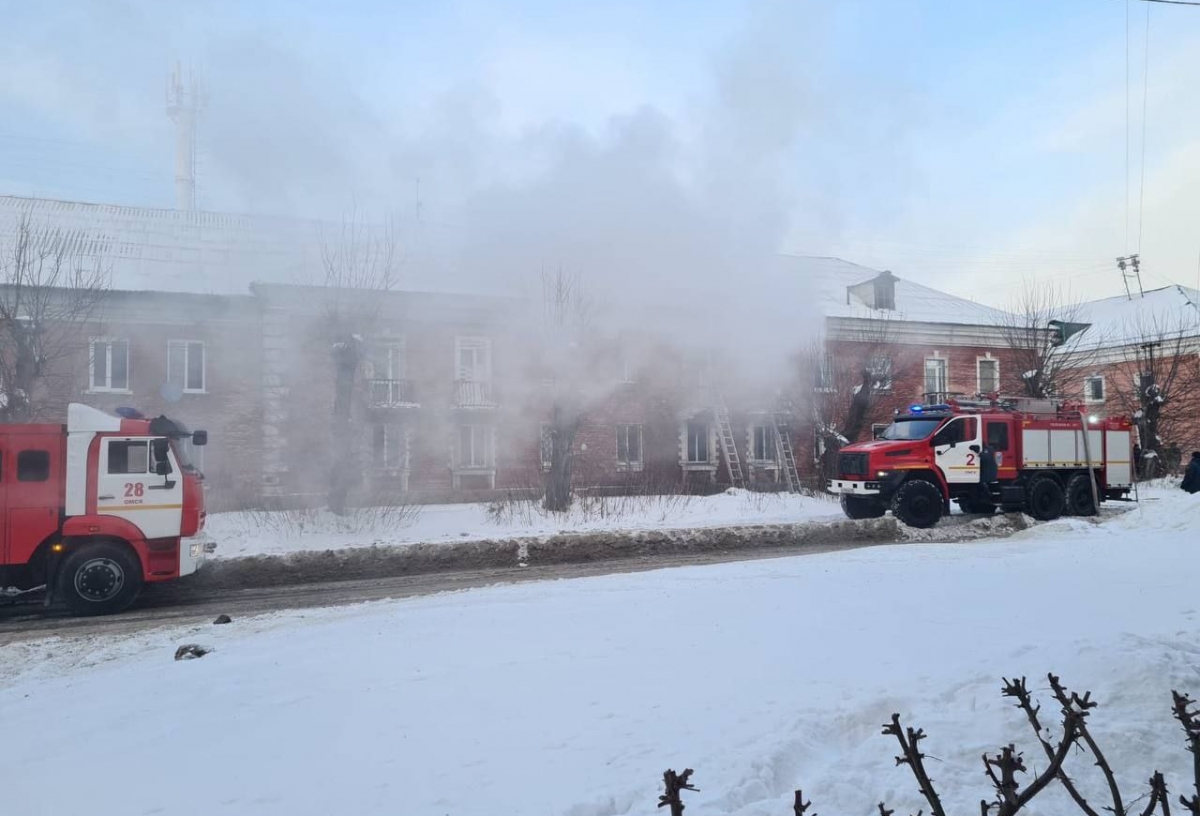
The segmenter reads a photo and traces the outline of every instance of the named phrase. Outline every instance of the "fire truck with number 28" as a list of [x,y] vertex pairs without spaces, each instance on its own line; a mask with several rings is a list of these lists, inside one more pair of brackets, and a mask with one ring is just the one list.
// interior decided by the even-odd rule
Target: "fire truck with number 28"
[[28,589],[46,585],[47,606],[60,599],[73,614],[96,615],[121,611],[133,603],[145,582],[168,581],[194,572],[214,546],[195,537],[202,531],[206,518],[201,471],[191,464],[190,449],[207,443],[206,431],[189,431],[183,424],[164,416],[148,419],[134,409],[119,409],[116,417],[80,404],[70,404],[66,424],[0,424],[0,586]]
[[836,476],[827,482],[829,492],[839,495],[844,514],[853,519],[878,518],[890,510],[904,524],[921,528],[934,527],[956,501],[966,513],[994,513],[996,509],[1025,512],[1038,520],[1051,520],[1063,515],[1093,515],[1102,501],[1126,498],[1132,488],[1132,433],[1129,419],[1089,416],[1081,404],[1022,398],[1004,399],[993,395],[977,400],[948,399],[934,404],[915,404],[895,414],[894,421],[872,441],[848,445],[838,453]]

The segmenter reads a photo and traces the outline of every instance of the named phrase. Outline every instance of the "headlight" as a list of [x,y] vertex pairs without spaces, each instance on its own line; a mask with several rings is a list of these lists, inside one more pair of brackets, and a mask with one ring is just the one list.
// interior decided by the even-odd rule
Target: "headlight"
[[881,470],[876,472],[876,477],[880,479],[884,478],[888,476],[889,472],[885,470]]

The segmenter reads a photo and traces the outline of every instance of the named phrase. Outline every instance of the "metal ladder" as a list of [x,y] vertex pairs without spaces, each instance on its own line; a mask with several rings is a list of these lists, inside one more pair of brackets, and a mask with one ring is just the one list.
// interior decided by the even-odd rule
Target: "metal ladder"
[[714,391],[713,398],[713,412],[718,428],[718,433],[728,476],[732,487],[743,488],[745,484],[743,473],[730,420],[728,408],[720,395]]
[[777,447],[784,472],[787,490],[791,493],[798,493],[800,489],[800,482],[795,459],[791,433],[786,414],[776,413],[774,417],[774,424]]

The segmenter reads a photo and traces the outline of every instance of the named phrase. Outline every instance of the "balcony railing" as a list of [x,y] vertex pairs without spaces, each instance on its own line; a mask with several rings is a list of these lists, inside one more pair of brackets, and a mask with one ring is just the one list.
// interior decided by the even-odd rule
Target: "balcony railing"
[[369,383],[371,404],[375,407],[417,407],[418,403],[412,381],[405,379],[371,379]]
[[461,409],[493,409],[498,407],[492,383],[487,381],[461,380],[456,380],[454,384],[453,401],[453,407]]

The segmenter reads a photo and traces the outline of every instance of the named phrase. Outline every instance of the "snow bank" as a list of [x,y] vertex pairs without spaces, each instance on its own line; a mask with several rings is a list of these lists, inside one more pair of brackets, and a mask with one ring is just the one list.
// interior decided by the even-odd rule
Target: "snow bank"
[[[1000,676],[1026,675],[1044,701],[1044,673],[1053,669],[1071,688],[1091,689],[1102,704],[1091,724],[1132,800],[1155,768],[1167,773],[1173,795],[1187,791],[1189,759],[1169,711],[1171,688],[1200,693],[1199,501],[1174,490],[1153,492],[1140,508],[1100,525],[1077,519],[1033,528],[1005,541],[871,548],[821,555],[502,587],[336,610],[301,612],[117,638],[43,641],[5,647],[0,665],[0,721],[21,739],[0,741],[5,803],[14,812],[305,815],[339,813],[604,815],[654,812],[661,772],[668,767],[697,769],[688,812],[708,816],[787,814],[792,789],[802,785],[818,813],[868,815],[881,798],[904,814],[925,806],[878,726],[895,711],[927,731],[932,773],[951,813],[975,813],[986,788],[978,756],[1013,740],[1036,769],[1045,765],[1020,713],[999,696]],[[1099,808],[1107,800],[1086,754],[1067,765]],[[1035,800],[1030,816],[1073,813],[1059,790]],[[216,648],[204,659],[175,663],[173,650],[186,641]]]
[[665,496],[619,497],[581,501],[564,517],[540,512],[533,503],[517,503],[503,507],[499,514],[489,514],[488,503],[410,506],[343,519],[323,511],[218,513],[209,516],[206,532],[217,543],[216,558],[283,554],[362,547],[550,536],[571,533],[650,530],[664,528],[704,528],[759,524],[783,524],[843,517],[834,498],[730,490],[714,496]]

